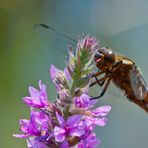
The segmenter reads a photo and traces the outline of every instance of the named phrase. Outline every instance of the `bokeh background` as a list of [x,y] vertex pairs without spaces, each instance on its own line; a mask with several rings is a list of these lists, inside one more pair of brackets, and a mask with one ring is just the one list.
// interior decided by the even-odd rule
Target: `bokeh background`
[[[115,51],[131,57],[137,64],[140,68],[146,81],[148,82],[148,68],[147,64],[148,54],[148,0],[74,0],[64,0],[62,1],[56,0],[0,0],[0,148],[26,148],[26,143],[24,139],[15,139],[11,134],[19,132],[19,127],[18,120],[21,118],[29,118],[29,108],[22,103],[21,98],[28,95],[28,86],[32,85],[37,87],[38,80],[42,80],[47,86],[48,94],[50,100],[56,98],[54,87],[49,77],[48,70],[51,64],[56,65],[60,69],[64,68],[65,61],[65,57],[67,54],[66,42],[62,42],[56,35],[45,29],[39,27],[35,24],[43,23],[49,25],[62,32],[74,38],[83,33],[95,35],[100,41],[102,46],[106,46],[110,47]],[[101,148],[144,148],[148,147],[148,117],[145,112],[134,104],[130,102],[125,98],[123,93],[112,84],[103,98],[99,101],[98,105],[105,104],[110,104],[112,107],[112,111],[109,117],[109,122],[107,126],[103,128],[97,128],[96,133],[102,140]],[[99,93],[99,88],[94,87],[91,93],[95,96]]]

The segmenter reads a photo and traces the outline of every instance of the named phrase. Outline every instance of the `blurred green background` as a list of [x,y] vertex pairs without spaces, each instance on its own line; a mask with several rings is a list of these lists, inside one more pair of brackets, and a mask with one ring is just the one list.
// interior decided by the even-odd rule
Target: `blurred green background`
[[[49,36],[48,31],[43,31],[35,27],[38,23],[47,24],[74,38],[82,33],[95,35],[101,42],[101,45],[111,47],[115,51],[131,57],[137,64],[140,68],[146,81],[148,82],[148,69],[147,65],[148,49],[148,0],[74,0],[65,0],[61,1],[55,0],[12,0],[0,0],[0,148],[26,148],[26,143],[24,139],[15,139],[11,134],[19,132],[19,127],[18,120],[21,118],[29,118],[29,108],[22,103],[21,98],[28,95],[28,86],[32,85],[37,87],[38,80],[42,80],[47,86],[49,99],[54,99],[56,95],[53,85],[49,77],[48,70],[52,63],[61,69],[64,67],[67,50],[62,47],[65,45],[58,40],[54,40],[50,34]],[[112,107],[112,111],[109,117],[109,122],[107,126],[103,128],[97,128],[96,133],[102,140],[101,148],[144,148],[148,147],[148,126],[148,117],[145,112],[134,104],[126,100],[123,93],[112,84],[104,97],[100,99],[99,104],[110,104]],[[94,87],[91,93],[95,96],[99,93],[99,88]]]

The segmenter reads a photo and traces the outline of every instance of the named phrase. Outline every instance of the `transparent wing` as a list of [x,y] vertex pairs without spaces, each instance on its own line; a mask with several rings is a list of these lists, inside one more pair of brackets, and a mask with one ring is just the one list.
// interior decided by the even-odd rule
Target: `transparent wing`
[[142,75],[140,71],[136,65],[135,66],[134,64],[133,69],[131,69],[129,73],[131,85],[133,91],[136,98],[140,100],[144,100],[144,99],[147,95],[147,91],[148,91],[146,82],[145,81],[142,76]]
[[66,35],[52,27],[44,24],[37,24],[36,26],[35,24],[35,29],[37,33],[45,43],[48,46],[55,50],[58,50],[60,52],[65,53],[67,50],[68,45],[70,45],[75,48],[77,41],[69,36]]

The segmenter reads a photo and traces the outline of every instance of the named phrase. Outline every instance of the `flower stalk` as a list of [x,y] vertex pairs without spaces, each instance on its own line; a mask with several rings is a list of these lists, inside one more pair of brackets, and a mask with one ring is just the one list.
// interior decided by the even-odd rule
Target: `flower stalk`
[[111,109],[109,105],[102,106],[95,109],[93,107],[96,101],[90,100],[89,91],[92,75],[94,68],[94,61],[93,63],[94,56],[99,48],[99,44],[95,37],[87,36],[86,37],[79,39],[77,45],[75,53],[70,46],[69,48],[69,55],[66,61],[66,66],[64,70],[60,70],[53,65],[51,65],[49,72],[52,80],[55,86],[57,93],[57,100],[53,103],[49,101],[46,90],[46,86],[39,80],[39,90],[33,87],[29,87],[30,96],[24,97],[23,101],[26,105],[30,107],[30,119],[20,119],[20,129],[23,134],[14,134],[15,137],[20,138],[27,138],[27,142],[28,148],[37,148],[35,147],[44,148],[54,147],[67,148],[72,148],[76,147],[80,148],[89,147],[94,148],[100,144],[101,140],[96,137],[94,130],[96,126],[105,126],[107,122],[107,116]]

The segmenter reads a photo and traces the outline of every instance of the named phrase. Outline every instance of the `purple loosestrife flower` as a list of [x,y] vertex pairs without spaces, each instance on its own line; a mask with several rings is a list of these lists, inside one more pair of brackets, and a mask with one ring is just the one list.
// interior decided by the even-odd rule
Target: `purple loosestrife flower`
[[107,118],[106,117],[111,110],[111,107],[107,105],[99,107],[97,109],[93,110],[90,111],[91,116],[85,116],[85,119],[88,126],[92,125],[105,126],[107,122]]
[[81,119],[81,115],[75,115],[71,116],[65,121],[63,117],[57,114],[57,118],[59,123],[59,126],[55,126],[54,131],[55,140],[58,142],[62,142],[68,138],[66,137],[75,136],[79,137],[84,134],[84,129],[82,129],[78,127],[79,125],[79,123]]
[[51,65],[49,72],[52,80],[54,84],[57,91],[57,97],[54,103],[51,103],[48,99],[46,90],[46,86],[39,80],[39,90],[33,87],[29,87],[30,96],[24,97],[23,102],[31,108],[30,116],[30,120],[24,119],[20,119],[20,129],[23,134],[14,134],[15,137],[20,138],[27,138],[27,144],[28,148],[72,148],[76,147],[81,148],[93,148],[98,147],[101,142],[102,141],[95,136],[94,130],[96,126],[105,126],[107,122],[107,116],[111,109],[112,108],[108,105],[101,106],[95,109],[93,107],[98,100],[90,100],[89,91],[90,84],[92,80],[92,75],[94,68],[94,64],[93,60],[96,53],[99,47],[98,41],[93,37],[87,36],[83,38],[78,40],[77,48],[75,54],[72,49],[73,48],[69,48],[69,55],[66,61],[66,66],[63,71],[58,69],[53,65]]
[[91,104],[90,103],[94,101],[91,101],[89,96],[85,94],[82,94],[82,95],[74,98],[75,102],[75,106],[78,108],[89,108]]
[[39,82],[39,86],[40,90],[33,88],[35,87],[30,86],[29,89],[30,97],[25,97],[23,98],[23,102],[29,106],[39,108],[43,108],[47,106],[48,106],[47,96],[46,87],[45,85],[41,83],[41,79]]
[[20,119],[20,130],[25,134],[14,134],[15,137],[21,138],[25,138],[31,136],[43,136],[48,130],[48,125],[50,121],[48,116],[46,115],[42,112],[35,112],[34,109],[31,109],[30,118],[30,120],[24,119]]
[[111,107],[108,105],[102,106],[97,108],[93,110],[94,109],[91,109],[96,102],[94,100],[90,100],[90,97],[88,95],[84,94],[81,95],[81,96],[73,98],[75,99],[75,106],[80,109],[82,110],[80,111],[84,110],[85,113],[85,109],[89,114],[89,116],[87,116],[86,115],[85,120],[88,120],[87,123],[92,123],[92,124],[94,123],[100,126],[104,126],[106,124],[107,120],[108,119],[104,116],[107,116],[110,111],[111,111]]

